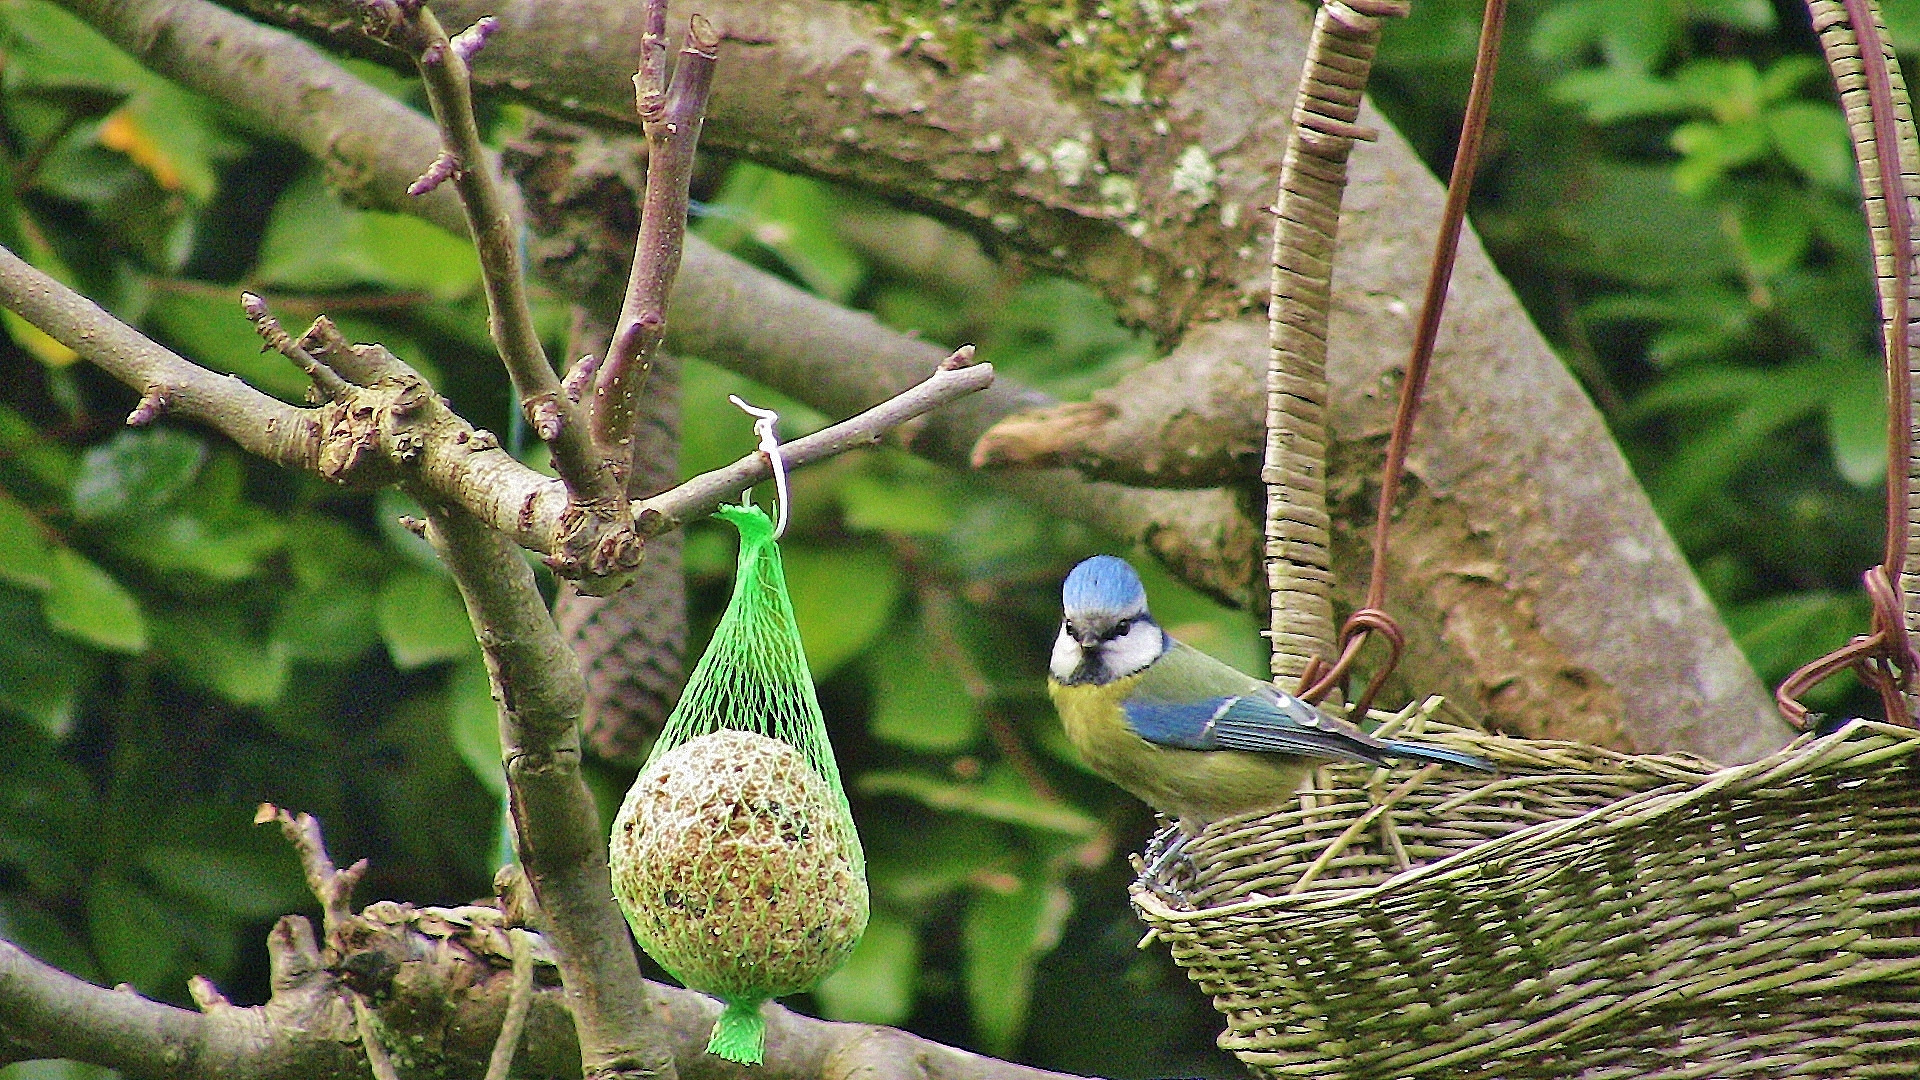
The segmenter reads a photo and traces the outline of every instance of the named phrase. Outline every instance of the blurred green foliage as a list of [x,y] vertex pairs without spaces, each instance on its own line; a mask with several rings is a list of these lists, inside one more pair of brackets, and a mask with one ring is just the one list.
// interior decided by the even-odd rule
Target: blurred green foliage
[[[0,934],[76,974],[181,1001],[187,975],[204,972],[242,1002],[265,996],[263,933],[279,913],[312,909],[290,851],[250,820],[260,799],[321,816],[337,857],[374,862],[363,896],[457,903],[488,892],[502,789],[492,705],[456,592],[423,543],[395,523],[410,507],[397,493],[354,494],[271,468],[187,425],[122,426],[134,396],[10,317],[0,364]],[[1749,655],[1770,680],[1864,627],[1857,574],[1878,559],[1882,430],[1873,302],[1846,138],[1801,9],[1754,0],[1527,0],[1516,6],[1474,218],[1491,251],[1589,389]],[[874,922],[850,964],[801,1005],[835,1017],[883,1022],[1057,1068],[1115,1076],[1238,1074],[1211,1046],[1215,1017],[1158,950],[1136,951],[1123,856],[1150,827],[1146,811],[1082,770],[1065,747],[1041,686],[1061,575],[1077,558],[1115,545],[979,484],[891,451],[847,456],[795,476],[789,584],[870,859]],[[234,299],[242,286],[264,293],[290,324],[327,310],[355,340],[380,340],[427,373],[467,416],[524,447],[487,334],[471,247],[413,219],[343,207],[300,155],[154,77],[40,0],[0,1],[0,242],[193,359],[293,401],[304,391],[297,371],[259,348]],[[1071,398],[1152,356],[1084,286],[989,263],[962,244],[935,277],[900,249],[925,223],[859,196],[743,163],[715,163],[701,183],[706,237],[809,288],[942,343],[974,342],[1002,371]],[[1467,0],[1425,0],[1385,38],[1377,97],[1432,162],[1449,157],[1479,16]],[[826,420],[745,378],[687,360],[682,470],[690,474],[737,458],[753,441],[728,392],[781,409],[788,437]],[[1254,625],[1144,566],[1157,613],[1176,634],[1254,673],[1265,663]],[[731,530],[702,523],[688,530],[686,564],[697,650],[729,592]],[[1920,41],[1920,0],[1889,8],[1898,43]],[[1125,102],[1128,73],[1093,73],[1074,85]],[[631,775],[600,767],[591,779],[609,814]],[[980,43],[999,41],[1010,6],[982,4]],[[538,315],[557,348],[566,306],[543,294]],[[11,1080],[90,1072],[39,1064],[6,1071]],[[1858,703],[1843,685],[1819,700],[1834,709]],[[1060,4],[1058,40],[1086,13]]]

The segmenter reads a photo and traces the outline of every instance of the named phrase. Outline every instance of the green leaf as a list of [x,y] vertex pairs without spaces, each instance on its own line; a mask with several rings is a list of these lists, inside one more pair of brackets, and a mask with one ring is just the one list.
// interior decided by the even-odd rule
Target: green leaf
[[875,738],[928,753],[957,753],[977,740],[982,726],[975,703],[954,671],[956,659],[937,656],[918,620],[901,633],[891,636],[888,647],[874,652],[872,659],[876,700],[868,727]]
[[1887,418],[1884,377],[1872,366],[1862,363],[1855,377],[1839,379],[1830,387],[1826,403],[1827,431],[1836,468],[1850,483],[1863,488],[1877,487],[1885,475],[1887,466]]
[[238,156],[245,145],[227,133],[205,101],[172,85],[164,83],[139,92],[102,124],[97,137],[102,144],[125,155],[164,191],[179,193],[198,206],[214,196],[220,166]]
[[866,275],[864,261],[841,239],[835,224],[838,205],[831,189],[811,179],[773,171],[757,164],[743,163],[734,167],[707,217],[698,226],[700,232],[720,247],[736,248],[749,240],[776,253],[810,289],[830,299],[845,302]]
[[847,526],[856,530],[886,532],[907,535],[930,536],[944,535],[951,528],[956,518],[950,498],[935,478],[930,477],[908,478],[897,481],[862,473],[845,476],[836,488]]
[[156,641],[176,672],[190,682],[214,692],[236,704],[250,706],[266,705],[278,701],[287,686],[291,659],[286,643],[276,639],[262,639],[248,634],[241,612],[232,607],[168,612],[156,621]]
[[[0,1080],[118,1080],[119,1074],[108,1068],[77,1061],[62,1059],[42,1059],[33,1061],[17,1062],[0,1069]],[[72,968],[62,968],[71,973]]]
[[915,999],[920,956],[919,937],[911,925],[884,912],[874,912],[859,943],[843,967],[826,978],[814,991],[824,1016],[831,1020],[897,1026],[910,1015]]
[[854,546],[843,546],[828,550],[797,545],[781,550],[789,592],[802,637],[809,668],[816,681],[824,680],[844,664],[864,651],[891,619],[902,585],[892,559],[883,550]]
[[10,86],[100,86],[128,92],[162,85],[162,81],[80,19],[54,5],[36,0],[11,0],[0,7],[0,26],[4,32],[8,58],[7,81]]
[[1534,25],[1529,43],[1533,55],[1545,59],[1576,61],[1597,49],[1608,68],[1647,72],[1659,64],[1680,41],[1682,30],[1673,5],[1649,4],[1636,0],[1564,0],[1544,8]]
[[1855,190],[1856,166],[1844,118],[1834,106],[1808,101],[1795,101],[1770,109],[1764,118],[1774,148],[1787,163],[1809,180],[1828,189],[1852,194]]
[[1689,104],[1708,113],[1721,124],[1734,124],[1751,121],[1760,115],[1762,100],[1762,84],[1760,74],[1750,61],[1743,59],[1690,61],[1674,73],[1673,84]]
[[861,818],[862,839],[875,902],[910,911],[922,910],[981,875],[999,873],[1017,861],[1014,832],[984,819],[948,814],[913,814],[868,815]]
[[0,581],[41,592],[51,585],[54,568],[54,546],[37,517],[4,491],[0,491]]
[[175,988],[169,985],[178,971],[185,952],[185,939],[171,912],[145,891],[109,871],[96,877],[87,892],[86,909],[88,930],[93,949],[107,977],[115,982],[127,982],[146,995],[159,996]]
[[1684,197],[1673,187],[1670,168],[1608,163],[1584,171],[1572,197],[1555,211],[1573,243],[1572,266],[1626,284],[1643,287],[1671,284],[1714,285],[1738,268],[1717,212],[1702,201]]
[[503,771],[497,706],[492,697],[488,675],[483,661],[476,656],[457,664],[452,671],[448,687],[449,734],[460,755],[482,784],[497,794],[504,794],[506,786]]
[[37,601],[12,589],[0,587],[0,709],[29,719],[51,738],[63,738],[71,727],[80,694],[92,683],[96,671],[89,655],[63,638],[50,633]]
[[0,403],[0,471],[0,475],[16,476],[64,500],[75,480],[76,464],[73,454],[64,447],[44,437],[26,418],[9,406]]
[[375,592],[371,580],[343,576],[321,584],[307,585],[282,593],[275,611],[272,640],[281,646],[290,659],[335,664],[349,662],[361,656],[380,639],[375,614]]
[[855,789],[865,796],[900,795],[930,807],[1069,836],[1078,839],[1088,839],[1100,830],[1099,822],[1068,804],[1042,799],[1018,778],[1004,771],[990,772],[986,783],[959,783],[916,772],[877,770],[862,774],[855,783]]
[[[35,958],[68,974],[92,981],[98,981],[96,965],[86,946],[76,938],[61,921],[19,892],[0,895],[0,939],[17,946]],[[11,1069],[0,1069],[0,1080],[14,1080],[16,1073]]]
[[961,927],[965,974],[973,1024],[983,1049],[990,1054],[1005,1057],[1017,1051],[1027,1020],[1036,961],[1055,946],[1072,906],[1071,896],[1056,880],[1029,880],[1013,892],[978,891],[969,904]]
[[345,207],[317,173],[309,173],[289,188],[275,205],[261,247],[255,278],[268,287],[321,291],[373,284],[399,290],[423,290],[440,299],[456,299],[469,293],[479,284],[479,263],[470,242],[410,216]]
[[1761,77],[1759,92],[1764,101],[1782,101],[1793,97],[1803,84],[1812,81],[1823,83],[1827,75],[1826,65],[1813,55],[1791,54],[1774,61]]
[[1765,0],[1690,0],[1686,5],[1687,14],[1693,19],[1746,31],[1762,32],[1772,30],[1776,24],[1774,7]]
[[190,899],[212,911],[244,919],[267,919],[312,906],[313,901],[290,849],[281,848],[277,855],[266,851],[221,849],[202,846],[167,845],[149,848],[142,852],[140,862],[152,880],[167,891]]
[[1723,615],[1731,632],[1764,681],[1773,685],[1802,664],[1844,645],[1853,635],[1866,632],[1870,614],[1870,603],[1861,591],[1836,592],[1817,590],[1772,596],[1725,609]]
[[1891,40],[1900,56],[1906,56],[1920,46],[1920,3],[1915,3],[1910,0],[1890,0],[1880,6]]
[[[1826,374],[1816,364],[1762,371],[1722,368],[1710,368],[1673,375],[1635,402],[1634,412],[1687,410],[1705,418],[1686,437],[1649,486],[1659,509],[1668,520],[1684,520],[1748,464],[1781,428],[1820,407],[1820,398],[1805,392],[1805,387],[1825,385]],[[1720,405],[1710,412],[1702,406]]]
[[149,514],[172,503],[193,483],[207,457],[207,446],[198,437],[171,427],[158,427],[121,432],[104,444],[91,449],[83,456],[80,477],[72,489],[71,502],[76,517],[85,522],[97,522]]
[[1610,69],[1589,69],[1568,74],[1553,82],[1550,93],[1554,99],[1583,106],[1589,121],[1596,124],[1608,124],[1632,118],[1667,115],[1685,111],[1692,105],[1672,83],[1642,72]]
[[1732,122],[1716,123],[1701,121],[1683,124],[1672,133],[1670,143],[1684,159],[1673,168],[1673,187],[1684,195],[1697,197],[1703,194],[1728,171],[1754,162],[1764,154],[1769,144],[1766,128],[1758,120],[1742,120]]
[[265,557],[280,549],[285,535],[280,521],[255,506],[240,505],[223,515],[213,516],[184,509],[124,530],[116,538],[118,550],[159,570],[190,572],[216,582],[231,583],[255,576]]
[[377,603],[377,624],[395,665],[405,670],[469,656],[477,649],[465,607],[453,583],[443,575],[411,570],[392,575],[381,587]]
[[345,581],[357,582],[370,588],[384,573],[388,564],[387,556],[366,533],[336,518],[317,513],[297,513],[288,520],[286,541],[290,567],[296,580],[303,588],[320,589]]
[[53,572],[43,599],[45,618],[54,629],[107,651],[129,653],[144,652],[149,641],[146,621],[134,596],[104,571],[69,548],[59,548],[54,551]]
[[1796,267],[1808,251],[1812,235],[1812,226],[1801,191],[1784,185],[1765,185],[1756,198],[1743,199],[1738,209],[1738,237],[1741,250],[1754,274],[1760,277],[1774,277]]
[[286,531],[281,519],[245,499],[243,467],[236,451],[223,447],[201,471],[197,482],[168,507],[121,521],[115,528],[114,541],[118,552],[160,571],[189,573],[219,583],[233,583],[256,575],[264,559],[282,547]]

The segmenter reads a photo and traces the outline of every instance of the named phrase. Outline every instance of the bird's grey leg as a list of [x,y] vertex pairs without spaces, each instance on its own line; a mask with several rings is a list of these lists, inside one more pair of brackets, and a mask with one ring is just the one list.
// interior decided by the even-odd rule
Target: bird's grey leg
[[1194,836],[1178,823],[1169,823],[1154,835],[1147,847],[1148,863],[1138,876],[1138,883],[1159,893],[1184,901],[1186,896],[1176,887],[1161,883],[1163,872],[1180,860],[1187,858],[1185,849]]

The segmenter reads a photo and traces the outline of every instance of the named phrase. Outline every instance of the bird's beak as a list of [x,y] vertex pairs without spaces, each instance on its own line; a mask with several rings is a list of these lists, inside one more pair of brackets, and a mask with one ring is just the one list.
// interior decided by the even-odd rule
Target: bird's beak
[[1100,640],[1099,635],[1090,630],[1073,633],[1074,639],[1085,649],[1091,649],[1098,645]]

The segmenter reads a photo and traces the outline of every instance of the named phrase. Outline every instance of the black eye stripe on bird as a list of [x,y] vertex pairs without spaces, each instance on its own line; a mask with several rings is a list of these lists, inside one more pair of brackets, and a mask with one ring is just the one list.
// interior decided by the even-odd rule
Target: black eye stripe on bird
[[[1172,638],[1151,618],[1142,581],[1126,561],[1112,556],[1095,556],[1078,564],[1063,583],[1063,622],[1051,657],[1049,688],[1068,736],[1089,767],[1178,821],[1189,836],[1218,818],[1274,807],[1292,796],[1320,761],[1337,760],[1379,765],[1394,760],[1444,764],[1490,772],[1492,765],[1473,755],[1408,741],[1382,740]],[[1112,627],[1106,637],[1091,636],[1100,625]]]

